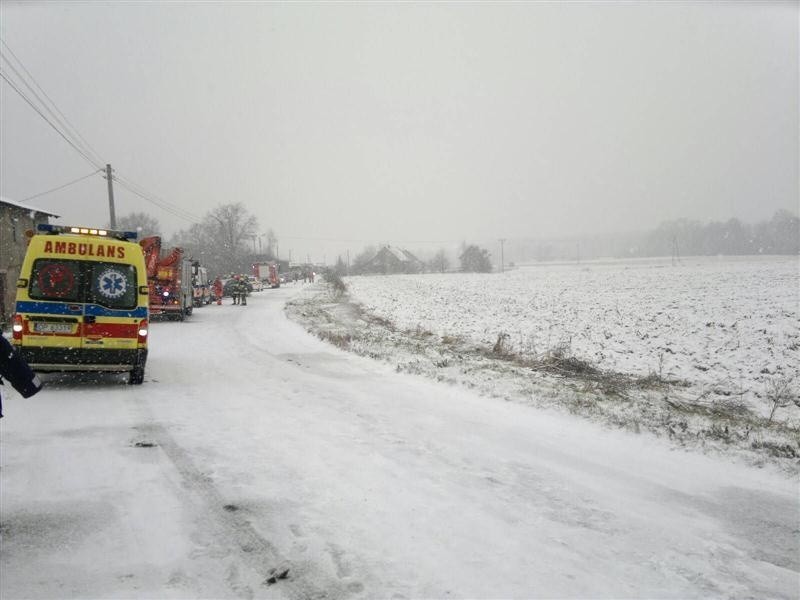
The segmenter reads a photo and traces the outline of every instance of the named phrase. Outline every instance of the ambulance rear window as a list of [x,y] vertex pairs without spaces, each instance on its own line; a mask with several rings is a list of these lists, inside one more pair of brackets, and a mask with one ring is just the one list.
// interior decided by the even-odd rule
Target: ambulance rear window
[[136,268],[131,265],[112,263],[88,262],[89,301],[113,309],[126,309],[135,308],[137,304]]
[[80,262],[72,260],[39,259],[34,262],[30,284],[29,296],[33,299],[44,300],[55,300],[76,302],[80,301],[81,291],[81,275]]

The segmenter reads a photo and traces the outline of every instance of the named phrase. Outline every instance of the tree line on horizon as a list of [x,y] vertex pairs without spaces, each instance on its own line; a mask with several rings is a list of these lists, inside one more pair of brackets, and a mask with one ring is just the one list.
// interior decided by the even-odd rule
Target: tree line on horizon
[[770,220],[752,224],[743,223],[734,217],[724,222],[712,221],[706,224],[686,219],[681,219],[664,222],[654,230],[644,235],[636,254],[640,256],[659,256],[670,255],[676,251],[683,255],[707,256],[712,255],[795,255],[800,253],[800,218],[786,209],[777,210]]
[[[624,258],[637,257],[740,255],[800,255],[800,218],[788,210],[780,209],[770,219],[753,224],[744,223],[735,218],[705,223],[688,219],[667,220],[648,232],[636,234],[610,234],[564,240],[515,243],[510,239],[507,248],[507,265],[532,261],[573,260],[578,261],[605,257]],[[276,260],[276,236],[270,228],[265,236],[258,236],[259,223],[241,202],[218,206],[207,213],[200,222],[163,241],[163,247],[181,246],[187,256],[200,261],[213,275],[247,271],[254,261]],[[478,245],[463,243],[457,252],[440,248],[411,268],[411,272],[489,272],[493,271],[492,252]],[[139,238],[162,234],[158,220],[145,213],[132,213],[117,219],[117,228],[139,231]],[[367,265],[381,248],[367,245],[349,266],[339,257],[334,268],[342,274],[365,274],[369,272]]]
[[[258,236],[259,226],[257,218],[248,211],[242,202],[219,205],[205,214],[200,223],[195,223],[187,229],[179,231],[169,239],[163,239],[162,248],[179,247],[184,249],[185,256],[198,261],[207,268],[212,276],[234,273],[250,273],[252,262],[276,260],[276,236],[270,228],[264,236]],[[160,225],[156,219],[145,213],[131,213],[117,219],[117,229],[138,231],[138,239],[155,235],[162,236]]]
[[[506,266],[533,261],[577,261],[601,258],[626,258],[736,255],[800,255],[800,218],[786,209],[775,211],[771,219],[752,224],[744,223],[735,218],[705,223],[688,219],[680,219],[662,222],[658,227],[644,233],[599,235],[557,240],[523,241],[508,240],[506,259]],[[489,272],[493,270],[492,253],[476,244],[462,244],[459,251],[449,252],[440,248],[434,255],[423,261],[415,272]],[[369,245],[355,259],[348,270],[343,263],[337,267],[343,274],[367,274],[366,266],[379,249]]]
[[332,269],[340,276],[353,275],[404,273],[439,272],[443,273],[455,271],[468,272],[491,272],[493,269],[490,251],[475,244],[463,243],[456,257],[457,266],[454,268],[449,254],[444,248],[440,248],[431,256],[425,260],[419,260],[399,265],[383,265],[381,269],[377,269],[371,264],[373,260],[380,251],[380,247],[372,245],[365,247],[354,259],[351,265],[345,264],[340,255]]
[[518,262],[565,260],[578,261],[599,258],[631,258],[693,256],[800,255],[800,218],[788,210],[780,209],[770,219],[752,224],[744,223],[734,217],[725,221],[711,221],[706,223],[684,218],[663,222],[655,228],[645,232],[590,235],[556,240],[530,240],[509,244],[509,255]]

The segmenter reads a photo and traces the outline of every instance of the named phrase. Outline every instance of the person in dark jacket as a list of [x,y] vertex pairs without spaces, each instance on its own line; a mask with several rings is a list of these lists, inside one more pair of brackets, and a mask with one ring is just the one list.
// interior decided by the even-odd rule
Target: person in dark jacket
[[[6,379],[24,398],[31,397],[41,389],[42,383],[40,379],[31,369],[25,360],[16,352],[14,348],[6,338],[0,335],[0,385],[1,387]],[[2,418],[2,405],[3,391],[0,387],[0,418]]]
[[240,305],[247,305],[247,295],[249,290],[248,282],[246,276],[240,275],[238,283],[239,301]]
[[232,304],[239,304],[239,280],[238,276],[234,276],[230,285],[230,291],[232,299]]

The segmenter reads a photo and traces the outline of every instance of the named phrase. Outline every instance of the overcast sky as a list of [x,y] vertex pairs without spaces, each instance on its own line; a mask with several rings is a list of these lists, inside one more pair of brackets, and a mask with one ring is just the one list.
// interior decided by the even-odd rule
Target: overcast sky
[[[332,261],[343,248],[361,249],[367,243],[392,242],[414,248],[417,241],[448,242],[569,236],[589,233],[646,229],[672,218],[765,220],[781,207],[798,213],[798,105],[798,3],[594,2],[552,3],[317,3],[3,2],[0,17],[3,57],[13,52],[104,163],[175,208],[166,210],[116,186],[117,215],[143,210],[158,219],[167,235],[191,225],[191,220],[220,204],[241,201],[257,216],[262,230],[274,229],[283,255]],[[0,193],[18,201],[91,173],[93,168],[4,82],[0,81],[2,108]],[[60,214],[64,224],[106,225],[108,219],[107,182],[98,175],[28,203]],[[3,73],[16,79],[4,60]]]

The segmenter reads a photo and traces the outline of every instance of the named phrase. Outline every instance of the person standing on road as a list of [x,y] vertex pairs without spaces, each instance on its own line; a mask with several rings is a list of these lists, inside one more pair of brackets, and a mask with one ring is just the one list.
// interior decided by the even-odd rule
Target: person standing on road
[[223,289],[223,285],[221,280],[218,276],[213,283],[214,294],[216,298],[218,306],[222,304],[222,297],[224,292]]
[[42,389],[42,381],[31,369],[27,363],[6,338],[0,335],[0,418],[2,418],[3,380],[8,380],[14,388],[25,398],[31,397]]
[[234,276],[230,285],[231,295],[233,301],[232,304],[235,305],[239,303],[239,276]]
[[241,275],[239,279],[238,285],[239,293],[239,303],[243,306],[247,304],[248,282],[246,276]]

